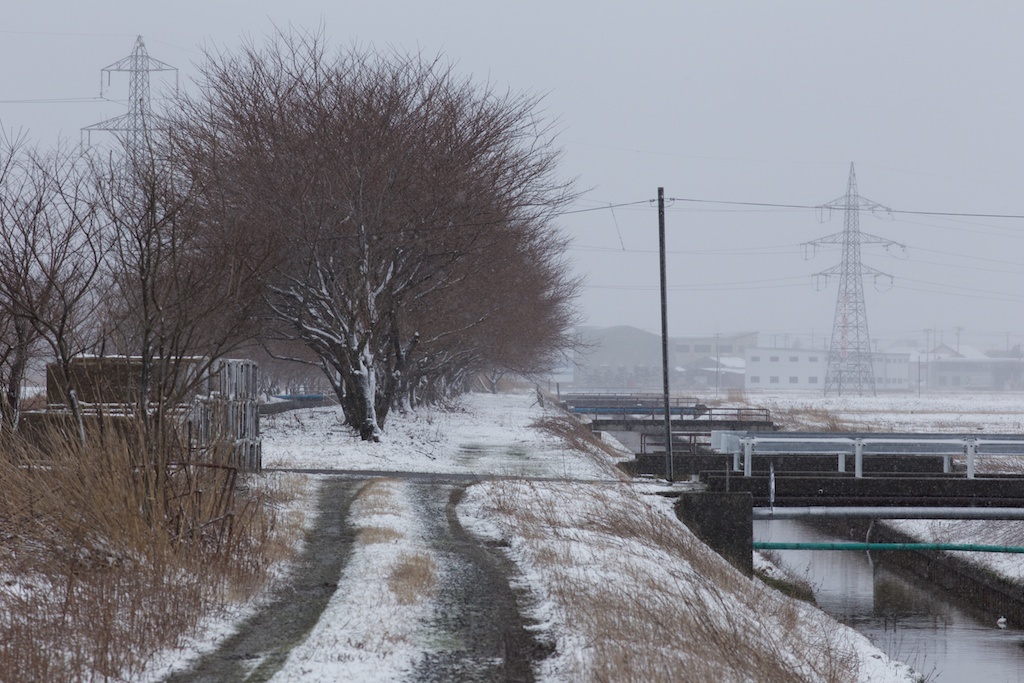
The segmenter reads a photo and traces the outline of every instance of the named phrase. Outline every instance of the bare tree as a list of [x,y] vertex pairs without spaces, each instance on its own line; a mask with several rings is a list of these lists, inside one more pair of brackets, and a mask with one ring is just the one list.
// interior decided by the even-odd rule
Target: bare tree
[[[0,405],[0,429],[9,434],[17,428],[20,414],[21,386],[28,364],[33,342],[38,338],[26,319],[16,313],[14,303],[8,295],[8,288],[4,287],[0,289],[0,386],[3,392],[3,401]],[[21,166],[21,157],[24,141],[21,137],[10,139],[5,137],[0,142],[0,232],[4,237],[4,242],[20,246],[20,242],[14,239],[18,232],[17,226],[24,210],[23,196],[34,192]],[[9,282],[15,279],[12,272],[16,270],[20,254],[12,248],[3,250],[0,277]]]
[[242,235],[212,221],[201,197],[210,202],[213,196],[196,191],[203,178],[192,177],[176,159],[174,136],[147,134],[146,146],[94,161],[93,172],[99,208],[107,224],[105,270],[108,286],[104,300],[104,351],[132,357],[137,374],[133,392],[148,447],[152,452],[168,452],[158,441],[172,437],[164,414],[186,401],[198,381],[224,355],[248,343],[259,330],[257,308],[263,305],[258,283],[259,257]]
[[0,295],[14,340],[8,383],[7,408],[13,410],[12,384],[24,372],[29,347],[37,339],[42,340],[52,352],[58,379],[78,427],[79,437],[84,441],[81,407],[70,381],[71,359],[96,343],[95,314],[98,304],[95,287],[103,257],[99,236],[100,226],[84,165],[78,151],[63,145],[48,153],[17,146],[8,148],[0,226],[0,249],[5,266],[0,272]]
[[[572,196],[571,186],[555,177],[559,152],[552,146],[550,125],[540,119],[537,98],[517,93],[501,93],[459,77],[442,60],[350,50],[330,59],[319,34],[279,34],[265,50],[246,44],[237,55],[208,55],[201,82],[203,97],[185,108],[180,126],[192,146],[186,156],[220,180],[224,208],[251,224],[254,234],[279,246],[280,256],[267,276],[270,310],[287,339],[301,340],[315,355],[343,405],[346,419],[366,439],[377,439],[389,410],[409,396],[412,369],[422,354],[461,365],[473,354],[456,348],[432,351],[418,326],[436,327],[431,307],[480,283],[488,262],[516,249],[517,242],[536,247],[555,214]],[[480,323],[453,314],[450,329],[433,329],[429,340],[462,338],[461,330]],[[477,320],[498,314],[474,308]],[[417,383],[437,375],[418,371]]]

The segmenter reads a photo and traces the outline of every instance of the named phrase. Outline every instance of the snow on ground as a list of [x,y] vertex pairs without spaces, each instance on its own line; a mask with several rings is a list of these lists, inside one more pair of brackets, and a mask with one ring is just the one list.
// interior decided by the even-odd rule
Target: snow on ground
[[352,506],[350,521],[359,533],[354,552],[345,569],[334,596],[307,639],[291,652],[283,668],[271,680],[276,683],[399,680],[412,671],[428,639],[423,631],[434,606],[431,599],[437,576],[437,563],[423,538],[422,527],[408,501],[408,484],[391,480],[376,480],[362,490]]
[[[652,584],[671,587],[656,598],[670,608],[691,605],[691,629],[710,629],[712,641],[733,643],[746,653],[769,652],[771,659],[807,674],[805,680],[830,680],[822,652],[842,651],[856,659],[860,680],[878,683],[914,680],[908,667],[892,661],[854,632],[806,605],[789,601],[728,568],[667,513],[660,497],[649,495],[650,484],[622,483],[603,450],[586,453],[568,448],[563,440],[530,426],[537,420],[559,414],[555,408],[536,406],[534,394],[470,394],[455,410],[425,409],[406,415],[392,414],[380,444],[360,442],[343,426],[338,408],[302,409],[262,419],[265,467],[350,470],[371,473],[376,496],[390,501],[382,505],[356,499],[351,521],[362,530],[336,592],[310,637],[295,649],[274,681],[337,680],[399,680],[430,647],[422,631],[433,608],[429,580],[411,593],[387,584],[399,569],[415,562],[423,574],[445,575],[423,541],[420,526],[407,505],[408,485],[376,475],[381,471],[454,473],[498,477],[528,476],[548,481],[489,481],[470,487],[459,516],[475,533],[503,538],[521,575],[515,579],[534,600],[533,614],[546,636],[556,640],[560,651],[541,666],[542,681],[574,680],[573,672],[585,671],[608,634],[587,633],[579,615],[568,612],[578,596],[592,595],[639,606],[644,613]],[[644,617],[619,633],[627,660],[646,652],[644,638],[665,628]],[[531,541],[510,522],[510,514],[547,514],[548,524]],[[601,528],[605,514],[616,510],[619,519],[646,519],[649,526],[627,531]],[[674,643],[689,636],[672,620],[675,641],[661,649],[675,668],[681,664]],[[692,656],[682,662],[694,672],[708,663]],[[680,544],[700,562],[678,553]],[[760,606],[771,605],[776,614],[762,614]],[[657,534],[673,537],[663,548]],[[615,615],[620,609],[594,608]],[[769,680],[760,674],[748,680]],[[303,496],[312,505],[314,494]]]
[[828,412],[857,429],[888,432],[910,432],[969,433],[985,430],[1002,433],[1024,433],[1024,393],[994,393],[978,394],[956,393],[924,393],[919,396],[914,393],[880,394],[876,396],[823,396],[819,393],[797,392],[778,392],[774,393],[747,393],[745,403],[754,406],[768,408],[783,418],[799,413]]
[[557,640],[556,654],[540,663],[539,679],[546,681],[607,680],[664,680],[667,670],[684,680],[801,681],[847,680],[840,670],[860,682],[914,681],[913,669],[882,654],[867,639],[805,603],[785,598],[756,580],[747,579],[701,543],[676,520],[668,498],[638,494],[630,484],[602,485],[585,482],[535,482],[495,481],[472,487],[459,511],[462,524],[479,535],[504,542],[537,602],[532,615]]
[[546,410],[537,405],[532,394],[473,394],[453,410],[427,407],[406,415],[392,414],[380,443],[363,443],[343,425],[340,407],[297,410],[261,419],[264,468],[282,467],[371,471],[398,471],[590,479],[613,479],[607,466],[584,454],[566,449],[561,440],[529,426],[535,421],[559,413],[549,406]]
[[[1019,521],[939,520],[890,520],[883,523],[926,543],[948,543],[990,545],[1024,546],[1024,525]],[[949,553],[973,565],[980,566],[1008,579],[1024,584],[1024,555],[1016,553],[986,553],[954,551]]]

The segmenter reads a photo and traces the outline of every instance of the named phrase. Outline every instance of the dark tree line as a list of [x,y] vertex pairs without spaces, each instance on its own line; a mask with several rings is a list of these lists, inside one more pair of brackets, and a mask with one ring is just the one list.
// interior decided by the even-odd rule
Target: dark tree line
[[565,242],[552,221],[573,197],[571,185],[557,178],[558,153],[536,97],[473,84],[439,59],[351,49],[331,55],[317,34],[279,34],[264,47],[247,44],[235,52],[209,53],[200,70],[198,95],[177,104],[166,130],[147,131],[145,146],[107,157],[64,149],[41,153],[18,140],[5,142],[0,160],[0,380],[4,390],[2,417],[8,430],[17,424],[17,390],[31,358],[45,348],[68,380],[68,365],[77,353],[123,354],[141,358],[139,412],[148,419],[181,388],[181,369],[259,342],[265,353],[320,367],[341,402],[346,420],[365,439],[377,439],[390,410],[448,398],[480,375],[535,374],[551,367],[569,344],[577,285],[563,264]]

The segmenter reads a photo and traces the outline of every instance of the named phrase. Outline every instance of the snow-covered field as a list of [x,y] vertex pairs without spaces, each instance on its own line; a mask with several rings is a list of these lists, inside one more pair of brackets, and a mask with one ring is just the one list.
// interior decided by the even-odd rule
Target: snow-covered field
[[819,393],[793,392],[761,393],[752,392],[745,396],[745,404],[768,408],[783,422],[791,419],[799,426],[816,427],[824,414],[832,415],[849,427],[868,431],[903,432],[971,433],[983,430],[1002,433],[1024,433],[1024,393],[995,393],[977,394],[955,393],[924,393],[920,395],[909,393],[888,394],[882,393],[877,396],[859,396],[853,395],[824,397]]
[[[587,453],[569,448],[564,440],[530,425],[556,412],[536,406],[534,394],[470,394],[456,410],[425,409],[411,415],[392,415],[382,442],[370,445],[352,437],[336,408],[304,409],[263,419],[265,467],[382,472],[429,472],[477,475],[484,481],[471,487],[459,509],[460,522],[475,534],[502,541],[517,567],[516,584],[531,597],[531,615],[558,649],[537,671],[542,681],[587,680],[609,672],[602,658],[626,657],[627,670],[639,671],[648,658],[653,677],[666,672],[716,672],[717,680],[777,680],[778,671],[794,673],[793,680],[834,681],[835,668],[848,667],[859,681],[912,681],[913,671],[889,659],[859,635],[816,610],[789,600],[734,571],[678,524],[663,497],[649,495],[651,487],[622,481],[607,451],[591,448]],[[422,538],[422,527],[408,503],[410,483],[373,475],[373,495],[354,502],[349,522],[362,532],[332,600],[309,637],[294,649],[274,681],[402,680],[433,646],[426,624],[435,608],[430,584],[445,572]],[[419,587],[396,587],[388,580],[403,564],[416,563],[423,582]],[[215,620],[195,642],[208,650],[231,626]],[[310,486],[303,499],[312,511],[318,476],[309,476]],[[700,655],[678,643],[698,642]],[[177,652],[183,663],[189,659],[188,647]]]

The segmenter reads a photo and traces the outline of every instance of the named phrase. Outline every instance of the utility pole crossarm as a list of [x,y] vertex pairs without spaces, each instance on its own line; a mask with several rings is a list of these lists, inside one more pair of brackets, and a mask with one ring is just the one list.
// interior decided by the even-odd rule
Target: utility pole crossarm
[[[882,237],[859,231],[856,235],[858,244],[880,244],[887,247],[894,246],[906,251],[906,245],[887,238]],[[849,236],[845,230],[842,232],[834,233],[830,235],[801,243],[799,246],[814,246],[828,244],[843,244],[848,241]]]

